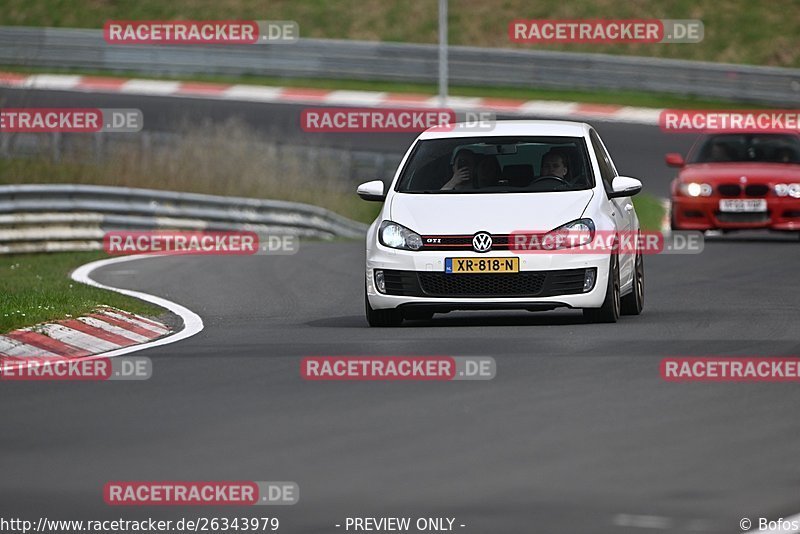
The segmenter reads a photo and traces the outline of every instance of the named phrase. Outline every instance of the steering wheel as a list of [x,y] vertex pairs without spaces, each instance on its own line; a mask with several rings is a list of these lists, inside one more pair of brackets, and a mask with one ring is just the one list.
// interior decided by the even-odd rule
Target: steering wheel
[[554,175],[544,175],[537,178],[532,181],[529,185],[532,185],[540,181],[547,180],[554,180],[560,182],[564,185],[569,186],[569,182],[562,178]]

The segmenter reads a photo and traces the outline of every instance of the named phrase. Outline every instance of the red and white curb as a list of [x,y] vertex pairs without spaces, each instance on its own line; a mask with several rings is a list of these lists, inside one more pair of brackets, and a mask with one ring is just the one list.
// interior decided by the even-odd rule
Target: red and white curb
[[[203,82],[192,82],[48,74],[31,75],[0,72],[0,87],[102,93],[136,94],[141,95],[215,99],[231,101],[387,108],[411,107],[416,108],[435,108],[442,107],[438,97],[420,94],[281,87],[235,84],[222,84]],[[542,117],[608,121],[650,125],[657,125],[661,109],[602,104],[591,104],[559,101],[469,97],[451,96],[444,107],[460,111],[488,111],[505,114],[533,115]]]
[[110,307],[101,307],[94,313],[77,318],[42,324],[13,331],[0,336],[0,358],[9,361],[34,357],[39,358],[76,358],[89,356],[143,343],[163,337],[171,332],[170,327],[160,322]]
[[79,318],[43,324],[14,331],[0,336],[0,361],[14,362],[28,358],[42,358],[45,364],[47,358],[110,358],[176,342],[199,333],[204,327],[202,319],[195,313],[177,303],[152,295],[136,291],[111,287],[96,282],[90,277],[93,271],[103,266],[155,257],[145,254],[100,260],[81,266],[72,273],[72,279],[78,282],[137,298],[164,308],[181,317],[184,327],[175,333],[164,323],[109,307],[101,307],[94,313]]

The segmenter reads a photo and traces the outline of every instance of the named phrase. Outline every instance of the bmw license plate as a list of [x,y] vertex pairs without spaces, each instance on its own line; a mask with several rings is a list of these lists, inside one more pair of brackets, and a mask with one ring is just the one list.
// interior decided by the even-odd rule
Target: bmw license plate
[[721,199],[719,205],[720,212],[767,212],[767,203],[766,199]]
[[445,258],[445,273],[515,273],[519,272],[519,258],[471,258]]

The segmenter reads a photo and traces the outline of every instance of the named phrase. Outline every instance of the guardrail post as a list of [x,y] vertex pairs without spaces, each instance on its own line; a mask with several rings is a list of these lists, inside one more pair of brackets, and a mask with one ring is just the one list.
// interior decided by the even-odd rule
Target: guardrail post
[[439,0],[439,32],[438,65],[439,99],[439,104],[441,108],[447,106],[448,90],[448,0]]

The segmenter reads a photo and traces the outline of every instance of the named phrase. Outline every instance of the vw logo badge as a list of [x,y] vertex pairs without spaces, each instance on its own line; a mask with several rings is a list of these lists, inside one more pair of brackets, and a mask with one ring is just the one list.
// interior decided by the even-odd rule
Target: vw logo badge
[[473,249],[477,252],[487,252],[491,249],[492,245],[492,238],[490,234],[486,232],[479,232],[474,235],[472,242]]

